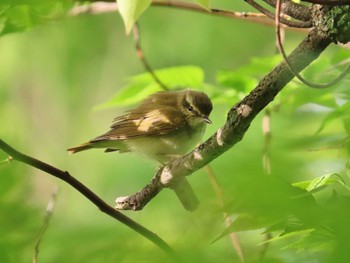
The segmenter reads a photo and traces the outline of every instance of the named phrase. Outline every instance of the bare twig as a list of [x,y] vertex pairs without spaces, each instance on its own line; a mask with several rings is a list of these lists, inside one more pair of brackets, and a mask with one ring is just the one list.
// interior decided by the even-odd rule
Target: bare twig
[[275,20],[277,44],[279,50],[283,57],[285,62],[290,70],[301,82],[310,87],[319,89],[326,88],[327,88],[336,84],[346,76],[350,71],[350,64],[348,64],[344,71],[338,76],[333,80],[327,83],[320,84],[318,83],[314,83],[303,78],[293,66],[288,59],[282,44],[280,30],[280,18],[281,2],[282,1],[278,0],[276,2],[276,11]]
[[68,173],[48,164],[24,154],[16,150],[12,147],[0,139],[0,149],[7,153],[9,155],[15,160],[19,161],[52,175],[64,181],[70,185],[78,191],[99,208],[103,212],[117,220],[135,231],[152,242],[161,249],[170,255],[174,260],[178,260],[178,256],[170,246],[163,240],[157,235],[128,217],[116,210],[105,202],[97,195],[93,192],[87,187],[75,178]]
[[[269,109],[266,109],[263,117],[262,124],[262,132],[264,137],[263,156],[263,168],[265,172],[267,175],[271,175],[271,165],[269,151],[271,139],[271,129],[270,124],[271,118],[271,114]],[[270,243],[269,242],[265,242],[259,254],[260,260],[262,262],[264,258],[268,249]],[[265,231],[264,235],[264,239],[265,241],[271,238],[271,233]]]
[[262,130],[264,138],[263,158],[263,167],[266,173],[270,175],[271,173],[271,167],[269,151],[271,138],[271,127],[270,129],[271,114],[269,110],[267,109],[263,117],[262,124]]
[[78,4],[73,7],[68,14],[68,15],[72,16],[76,16],[82,14],[91,14],[95,15],[99,14],[115,12],[118,11],[117,5],[115,1],[114,1],[110,3],[108,2],[98,2],[92,3],[85,5],[78,5]]
[[[285,17],[280,17],[280,22],[290,27],[301,28],[308,28],[312,27],[312,22],[310,21],[305,22],[295,21],[290,20],[283,18]],[[248,3],[253,7],[270,18],[273,19],[275,18],[275,14],[274,14],[268,10],[257,3],[256,4],[255,0],[244,0]]]
[[[225,201],[224,195],[222,191],[222,189],[218,181],[210,164],[209,164],[205,166],[205,169],[207,173],[212,186],[216,194],[219,205],[223,208],[226,206]],[[237,236],[236,233],[232,232],[229,235],[234,248],[235,249],[241,263],[244,263],[245,261],[244,255],[239,241]],[[232,221],[228,213],[224,212],[223,214],[226,226],[230,227],[232,223]]]
[[140,38],[140,30],[139,25],[140,24],[136,23],[133,28],[133,34],[137,55],[139,59],[142,63],[147,71],[152,77],[157,84],[164,90],[169,90],[169,89],[157,76],[154,72],[152,68],[145,57],[141,47]]
[[39,254],[39,248],[43,237],[45,233],[48,228],[50,221],[52,217],[56,199],[57,195],[59,191],[59,187],[55,187],[54,191],[51,193],[51,197],[48,203],[42,226],[41,226],[34,249],[33,263],[37,263],[37,259]]

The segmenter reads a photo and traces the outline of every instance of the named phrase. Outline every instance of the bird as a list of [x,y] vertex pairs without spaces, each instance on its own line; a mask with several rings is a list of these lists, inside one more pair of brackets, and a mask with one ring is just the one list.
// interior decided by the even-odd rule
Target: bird
[[86,142],[77,146],[66,149],[71,154],[87,150],[99,148],[105,149],[105,152],[113,152],[117,151],[121,153],[133,152],[139,154],[163,164],[167,163],[173,159],[187,153],[197,145],[201,140],[203,136],[207,125],[212,123],[209,116],[213,108],[210,98],[203,92],[189,89],[155,92],[143,100],[134,108],[115,118],[111,126],[109,131]]

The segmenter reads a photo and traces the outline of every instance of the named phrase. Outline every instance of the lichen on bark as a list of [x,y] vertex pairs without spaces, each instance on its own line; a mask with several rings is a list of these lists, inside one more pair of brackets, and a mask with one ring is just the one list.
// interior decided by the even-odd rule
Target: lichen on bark
[[324,17],[323,23],[328,32],[328,33],[330,37],[334,43],[340,43],[345,44],[349,42],[350,42],[350,6],[348,5],[346,6],[335,6],[331,7],[325,12]]

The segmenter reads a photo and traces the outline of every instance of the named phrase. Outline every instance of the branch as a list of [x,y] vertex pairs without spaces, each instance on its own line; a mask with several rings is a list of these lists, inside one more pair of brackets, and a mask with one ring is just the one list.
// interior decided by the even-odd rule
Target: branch
[[63,171],[39,160],[31,157],[19,152],[6,143],[0,139],[0,149],[12,157],[12,159],[21,162],[45,172],[54,176],[64,181],[70,185],[78,191],[99,208],[103,212],[117,220],[140,234],[152,242],[161,249],[170,255],[174,259],[178,259],[178,257],[173,250],[167,243],[154,233],[144,227],[121,213],[110,206],[105,202],[98,196],[87,187],[75,178],[70,175],[67,171]]
[[[244,12],[238,12],[219,9],[213,8],[209,10],[209,11],[200,7],[199,5],[186,2],[176,1],[159,1],[155,0],[152,2],[152,6],[166,7],[171,8],[175,8],[190,11],[192,11],[204,14],[217,16],[248,21],[265,25],[270,26],[274,26],[274,22],[270,18],[265,15],[260,13]],[[69,13],[70,16],[74,16],[82,14],[94,14],[92,15],[114,12],[118,11],[117,5],[115,0],[106,0],[102,2],[93,0],[89,5],[79,5],[72,8]],[[305,30],[300,28],[294,28],[283,25],[281,26],[291,30],[298,31]],[[81,0],[75,0],[75,2],[84,2]]]
[[51,193],[51,197],[48,203],[42,226],[41,226],[37,239],[34,249],[33,263],[37,263],[37,259],[39,254],[39,248],[43,237],[45,233],[48,228],[50,221],[52,217],[56,199],[59,189],[58,187],[55,187],[54,191]]
[[[292,21],[287,19],[283,17],[280,17],[280,22],[290,27],[301,28],[308,28],[312,27],[312,22],[310,21],[303,22],[297,21]],[[272,19],[276,18],[275,17],[275,14],[266,9],[257,3],[256,4],[255,0],[245,0],[246,2],[256,9],[264,14],[268,17]]]
[[[208,177],[213,188],[220,206],[223,210],[223,215],[226,227],[228,227],[228,228],[232,225],[232,221],[228,212],[226,211],[225,210],[226,204],[223,191],[218,181],[210,164],[209,164],[205,166],[205,167]],[[231,232],[229,235],[234,248],[241,263],[245,263],[245,258],[238,238],[235,232]]]
[[133,34],[135,45],[136,52],[139,59],[140,60],[147,71],[152,77],[157,84],[164,90],[169,90],[169,89],[157,76],[154,72],[152,68],[145,57],[143,51],[141,47],[140,38],[140,30],[139,25],[140,24],[136,23],[133,28]]
[[[285,14],[295,19],[307,22],[312,20],[312,12],[311,7],[298,4],[288,0],[283,0],[282,3],[281,7],[281,11]],[[274,8],[276,7],[276,0],[262,0],[269,5]]]
[[[153,179],[153,187],[148,187],[146,192],[143,188],[138,192],[138,196],[144,196],[145,202],[140,202],[144,205],[161,191],[165,187],[173,188],[178,180],[184,176],[188,176],[212,161],[228,150],[242,139],[250,124],[259,112],[266,107],[294,76],[294,75],[289,69],[286,63],[283,61],[261,80],[257,87],[247,96],[233,107],[228,114],[227,120],[224,126],[220,129],[205,142],[188,154],[182,157],[173,160],[161,168]],[[299,72],[306,67],[320,55],[327,46],[331,43],[331,39],[316,27],[315,27],[291,54],[288,59],[292,63],[294,68]],[[125,203],[136,196],[124,197]]]
[[[263,10],[257,8],[257,10],[264,14],[259,14],[243,12],[237,12],[224,10],[214,9],[210,9],[210,12],[202,8],[198,5],[184,2],[162,1],[153,1],[151,5],[157,6],[161,6],[174,7],[203,13],[216,15],[228,17],[237,19],[241,19],[250,21],[260,23],[267,25],[272,25],[271,21],[267,20],[261,20],[266,16],[270,18],[274,18],[274,15],[266,9],[267,13],[261,11]],[[307,28],[311,27],[311,24],[307,22],[297,22],[284,19],[283,23],[290,27],[303,28]],[[255,1],[249,0],[244,0],[250,3]]]
[[327,5],[333,6],[340,5],[348,5],[350,4],[350,0],[301,0],[301,1],[310,3],[314,4]]
[[286,54],[282,44],[280,30],[280,16],[281,2],[282,1],[278,0],[276,2],[276,13],[275,17],[276,37],[277,41],[276,41],[279,52],[281,53],[285,62],[288,66],[290,70],[295,76],[299,80],[304,84],[308,86],[313,88],[320,89],[327,88],[336,84],[346,76],[350,71],[350,64],[348,64],[346,68],[333,80],[327,83],[320,83],[322,84],[312,82],[307,80],[300,75],[289,60]]

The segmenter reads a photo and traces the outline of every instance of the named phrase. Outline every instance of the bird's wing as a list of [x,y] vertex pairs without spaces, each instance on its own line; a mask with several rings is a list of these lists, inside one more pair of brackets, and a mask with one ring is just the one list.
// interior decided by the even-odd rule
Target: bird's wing
[[136,109],[130,112],[115,119],[110,131],[92,140],[91,142],[95,142],[103,140],[121,140],[133,138],[165,135],[173,132],[184,127],[187,123],[183,115],[178,113],[178,111],[172,107],[163,107],[162,110],[156,109],[150,109],[146,112]]

